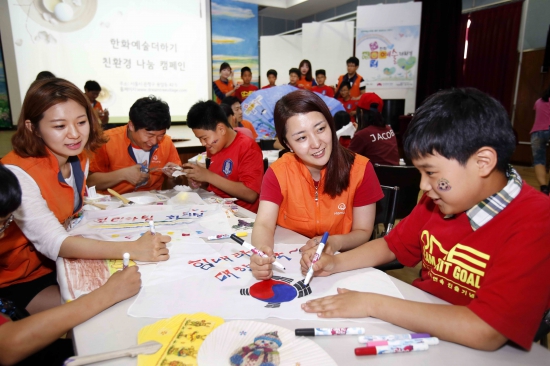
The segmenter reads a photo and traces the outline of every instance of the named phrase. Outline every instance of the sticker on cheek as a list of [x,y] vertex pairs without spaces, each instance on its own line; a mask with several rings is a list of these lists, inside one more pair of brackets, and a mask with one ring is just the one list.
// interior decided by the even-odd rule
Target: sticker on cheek
[[443,191],[445,192],[451,190],[452,187],[451,186],[448,180],[444,178],[440,178],[437,183],[437,187],[439,191]]

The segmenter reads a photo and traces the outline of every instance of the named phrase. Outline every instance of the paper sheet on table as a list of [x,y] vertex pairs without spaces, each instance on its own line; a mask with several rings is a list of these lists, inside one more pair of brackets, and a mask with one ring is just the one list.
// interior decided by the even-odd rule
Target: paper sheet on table
[[[304,286],[299,263],[301,255],[297,249],[303,245],[275,245],[276,260],[286,267],[286,271],[275,270],[275,277],[270,281],[259,281],[254,279],[249,268],[250,253],[237,244],[225,243],[185,246],[167,262],[159,263],[146,284],[142,288],[138,296],[129,309],[128,314],[135,317],[167,318],[182,312],[190,313],[204,312],[227,319],[263,319],[271,317],[287,319],[322,320],[315,314],[307,314],[300,308],[301,304],[309,300],[335,294],[338,287],[353,290],[378,293],[399,298],[404,298],[397,288],[385,273],[371,268],[362,269],[333,275],[326,277],[314,277],[309,286]],[[375,318],[358,319],[358,321],[381,322]]]

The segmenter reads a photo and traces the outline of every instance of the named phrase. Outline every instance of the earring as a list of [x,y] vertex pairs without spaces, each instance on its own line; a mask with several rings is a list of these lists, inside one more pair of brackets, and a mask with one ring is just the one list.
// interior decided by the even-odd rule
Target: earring
[[288,149],[291,150],[289,151],[293,153],[294,151],[292,149]]

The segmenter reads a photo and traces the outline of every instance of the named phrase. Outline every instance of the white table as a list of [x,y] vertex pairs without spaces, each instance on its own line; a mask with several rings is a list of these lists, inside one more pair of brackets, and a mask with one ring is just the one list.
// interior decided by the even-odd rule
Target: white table
[[[311,337],[340,365],[360,365],[370,362],[385,365],[435,365],[439,366],[464,365],[550,365],[550,352],[536,343],[529,353],[506,345],[496,352],[487,352],[479,351],[444,341],[425,352],[416,352],[408,354],[401,354],[358,357],[354,355],[354,348],[359,347],[356,336],[334,336],[330,337]],[[141,328],[158,320],[151,318],[134,318],[127,315],[128,309],[135,299],[130,298],[113,306],[86,322],[74,328],[73,338],[77,355],[87,355],[117,350],[137,345],[137,333]],[[301,328],[358,326],[358,322],[344,321],[307,321],[270,318],[261,321],[278,325],[290,329]],[[446,302],[405,283],[395,278],[391,278],[406,299],[428,303],[445,304]],[[410,333],[410,331],[388,323],[368,323],[364,325],[367,334],[389,334]],[[276,242],[289,244],[305,242],[306,238],[289,230],[278,227],[275,236]],[[131,358],[121,358],[121,359],[98,363],[98,365],[136,365],[138,360]],[[142,266],[141,271],[145,274],[153,270],[154,265]]]

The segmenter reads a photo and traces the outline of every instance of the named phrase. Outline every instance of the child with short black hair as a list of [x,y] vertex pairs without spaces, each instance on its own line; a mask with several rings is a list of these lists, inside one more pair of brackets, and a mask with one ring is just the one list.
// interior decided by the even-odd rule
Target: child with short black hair
[[291,68],[289,71],[289,81],[288,85],[295,86],[293,87],[298,87],[298,82],[300,79],[300,70],[297,68]]
[[275,83],[277,79],[277,71],[273,69],[271,69],[267,71],[267,77],[269,84],[261,88],[264,89],[265,89],[276,86]]
[[[415,332],[429,333],[444,340],[483,350],[495,350],[509,341],[529,350],[544,313],[550,306],[550,248],[547,241],[550,236],[550,199],[526,184],[509,164],[515,145],[515,137],[506,111],[499,102],[478,90],[467,88],[441,91],[429,97],[417,111],[407,130],[403,148],[422,175],[420,187],[425,193],[414,210],[387,235],[344,253],[336,255],[325,254],[313,266],[317,276],[379,265],[397,259],[406,266],[414,266],[422,260],[421,275],[412,285],[448,301],[453,305],[426,304],[375,294],[338,289],[338,295],[310,301],[303,305],[305,312],[315,312],[321,317],[375,317]],[[312,259],[306,255],[302,259],[302,271],[307,271]],[[332,254],[340,248],[329,248]]]
[[233,97],[227,97],[223,99],[222,104],[226,104],[226,105],[230,106],[234,114],[236,125],[240,127],[247,129],[251,132],[252,138],[255,139],[259,137],[252,123],[249,121],[243,119],[243,113],[241,103],[237,98]]
[[242,103],[248,96],[258,89],[257,85],[251,84],[252,77],[252,73],[250,67],[246,66],[241,69],[241,77],[244,83],[238,87],[235,93],[235,97]]
[[336,91],[335,95],[338,96],[343,82],[348,82],[350,86],[350,94],[353,99],[359,98],[361,94],[365,93],[366,89],[366,83],[362,76],[357,73],[357,70],[359,66],[359,58],[352,56],[346,61],[347,67],[347,73],[339,77],[338,82],[336,87]]
[[345,81],[341,83],[339,90],[339,97],[336,99],[341,102],[344,108],[351,118],[351,120],[354,124],[356,121],[356,111],[359,100],[352,98],[350,94],[351,87],[349,82]]
[[241,133],[234,131],[230,125],[224,112],[220,106],[212,101],[200,101],[193,105],[187,115],[187,124],[206,149],[211,162],[208,169],[189,163],[183,164],[190,186],[196,187],[200,185],[219,196],[225,198],[237,197],[237,204],[253,212],[257,212],[259,201],[259,196],[263,175],[263,155],[257,143],[253,140]]
[[311,91],[319,93],[329,97],[334,97],[334,89],[329,86],[325,85],[326,77],[326,72],[324,69],[320,69],[315,72],[317,84],[316,86],[312,87]]

